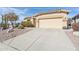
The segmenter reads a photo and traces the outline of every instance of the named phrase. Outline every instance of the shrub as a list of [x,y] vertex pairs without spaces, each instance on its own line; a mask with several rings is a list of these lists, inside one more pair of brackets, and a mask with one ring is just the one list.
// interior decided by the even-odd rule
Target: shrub
[[65,26],[63,26],[63,29],[67,29],[67,27]]
[[24,26],[23,25],[19,25],[18,29],[24,29]]
[[21,23],[24,27],[34,27],[34,26],[30,20],[28,20]]
[[15,27],[17,27],[21,24],[19,23],[17,23],[16,22]]
[[9,24],[3,24],[0,26],[4,28],[2,29],[7,29],[9,26]]

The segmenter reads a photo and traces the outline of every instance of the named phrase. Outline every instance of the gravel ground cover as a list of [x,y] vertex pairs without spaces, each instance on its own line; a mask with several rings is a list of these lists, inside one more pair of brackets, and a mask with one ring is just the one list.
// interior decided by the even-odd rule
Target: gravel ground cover
[[7,33],[7,30],[0,31],[0,42],[2,42],[9,39],[17,36],[27,32],[33,29],[31,28],[19,29],[15,28],[17,29],[14,29],[14,31],[9,33]]
[[73,43],[74,45],[77,49],[78,51],[79,49],[79,37],[74,35],[73,36],[73,31],[65,31],[65,32]]

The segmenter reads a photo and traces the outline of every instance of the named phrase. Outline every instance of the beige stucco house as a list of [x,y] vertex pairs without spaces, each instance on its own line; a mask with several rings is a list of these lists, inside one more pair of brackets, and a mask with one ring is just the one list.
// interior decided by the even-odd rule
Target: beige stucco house
[[34,24],[36,28],[58,28],[62,29],[64,27],[62,26],[67,26],[67,24],[66,20],[68,19],[67,16],[69,12],[70,11],[59,9],[58,10],[48,11],[50,12],[41,13],[37,14],[32,17],[31,18],[32,23]]

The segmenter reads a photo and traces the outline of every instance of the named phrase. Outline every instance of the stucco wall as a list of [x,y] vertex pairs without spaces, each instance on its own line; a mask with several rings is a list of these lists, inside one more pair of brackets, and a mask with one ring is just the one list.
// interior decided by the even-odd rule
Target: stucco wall
[[67,17],[67,14],[63,13],[54,13],[50,14],[46,14],[42,15],[36,17],[36,19],[40,19],[49,18],[54,18],[63,17]]
[[53,28],[62,28],[62,27],[67,25],[65,21],[64,23],[63,20],[67,20],[67,14],[65,13],[51,13],[53,14],[48,14],[40,15],[36,17],[36,27],[42,27],[42,28],[46,27],[50,28],[48,27]]

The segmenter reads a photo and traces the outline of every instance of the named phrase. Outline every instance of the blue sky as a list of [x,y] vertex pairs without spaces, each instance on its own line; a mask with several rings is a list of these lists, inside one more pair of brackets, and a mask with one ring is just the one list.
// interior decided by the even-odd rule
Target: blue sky
[[[45,12],[54,10],[59,9],[65,9],[70,11],[68,15],[70,17],[72,17],[78,14],[79,14],[79,7],[0,7],[0,15],[10,12],[12,12],[16,13],[19,17],[18,23],[19,22],[23,21],[24,18],[30,16],[31,16],[40,12]],[[0,18],[1,19],[1,15]],[[1,20],[0,21],[1,23]]]

